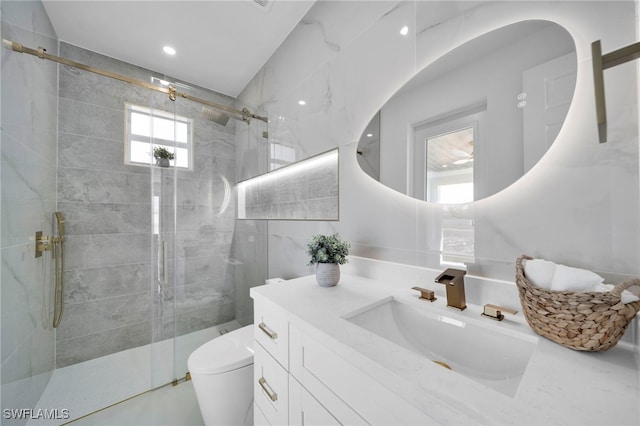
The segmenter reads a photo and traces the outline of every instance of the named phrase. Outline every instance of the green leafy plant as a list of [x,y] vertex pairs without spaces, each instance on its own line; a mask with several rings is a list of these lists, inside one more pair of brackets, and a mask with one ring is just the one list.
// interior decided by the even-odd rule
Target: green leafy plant
[[165,158],[169,160],[173,160],[175,156],[174,154],[163,147],[158,147],[154,148],[154,157],[157,158]]
[[310,256],[309,266],[318,263],[325,263],[344,264],[348,262],[347,256],[350,248],[350,244],[339,239],[338,233],[331,235],[314,235],[307,246],[307,252]]

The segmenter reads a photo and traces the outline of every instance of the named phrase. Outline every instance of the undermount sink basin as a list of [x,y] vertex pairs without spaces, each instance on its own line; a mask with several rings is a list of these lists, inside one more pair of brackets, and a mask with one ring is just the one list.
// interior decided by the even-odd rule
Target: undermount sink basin
[[390,297],[342,317],[348,321],[409,350],[471,379],[509,396],[514,396],[536,345],[538,338],[511,332],[496,331],[494,324],[482,325],[466,321],[462,316],[444,314],[436,312],[427,305],[415,307]]

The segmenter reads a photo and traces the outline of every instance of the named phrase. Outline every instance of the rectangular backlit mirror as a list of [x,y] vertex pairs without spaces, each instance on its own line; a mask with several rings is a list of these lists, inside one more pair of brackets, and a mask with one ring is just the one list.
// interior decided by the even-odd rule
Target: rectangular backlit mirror
[[239,182],[237,186],[237,219],[268,220],[310,220],[335,221],[339,220],[339,193],[338,186],[339,178],[338,167],[339,161],[338,148],[280,168],[270,172]]

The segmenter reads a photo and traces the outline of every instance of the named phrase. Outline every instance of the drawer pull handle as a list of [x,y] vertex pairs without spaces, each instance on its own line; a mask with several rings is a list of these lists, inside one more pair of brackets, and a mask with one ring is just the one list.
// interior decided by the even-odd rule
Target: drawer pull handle
[[263,322],[258,325],[261,330],[270,338],[273,340],[277,339],[277,333],[269,330],[264,322]]
[[273,392],[270,390],[265,378],[261,377],[258,381],[259,384],[270,399],[275,402],[277,399],[277,393]]

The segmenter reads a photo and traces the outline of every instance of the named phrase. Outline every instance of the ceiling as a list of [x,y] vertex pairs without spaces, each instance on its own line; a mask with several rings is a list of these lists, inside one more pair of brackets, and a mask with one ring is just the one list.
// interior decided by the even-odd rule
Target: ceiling
[[[44,5],[54,28],[60,40],[114,58],[152,70],[182,81],[204,87],[236,98],[312,6],[315,0],[278,1],[274,0],[236,0],[124,1],[113,0],[79,1],[44,0]],[[162,49],[167,44],[178,52],[173,56],[166,55]]]

